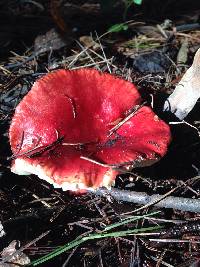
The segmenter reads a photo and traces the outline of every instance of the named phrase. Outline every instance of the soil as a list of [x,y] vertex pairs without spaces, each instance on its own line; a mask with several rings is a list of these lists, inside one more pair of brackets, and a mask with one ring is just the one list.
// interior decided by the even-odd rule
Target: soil
[[[111,267],[139,266],[144,267],[157,266],[198,266],[200,259],[200,218],[198,213],[175,209],[157,208],[153,205],[136,211],[141,205],[120,202],[106,195],[101,197],[91,193],[77,194],[56,189],[33,175],[19,176],[10,171],[12,153],[9,145],[8,130],[16,106],[31,88],[34,81],[46,73],[60,68],[71,69],[86,67],[92,67],[104,72],[109,72],[135,83],[147,105],[151,105],[153,99],[153,111],[167,123],[180,121],[172,114],[163,112],[163,104],[192,62],[194,54],[200,46],[199,4],[195,1],[168,1],[164,4],[157,0],[143,2],[141,6],[132,5],[126,12],[123,1],[109,1],[87,1],[22,1],[9,0],[0,2],[0,152],[0,219],[5,233],[0,239],[0,252],[14,240],[19,241],[18,245],[29,258],[34,267],[34,261],[81,236],[86,236],[90,233],[99,233],[108,225],[119,222],[131,215],[138,216],[157,211],[158,215],[127,223],[113,230],[112,232],[161,226],[161,229],[138,235],[109,237],[89,240],[40,264],[40,266]],[[119,189],[157,194],[167,194],[172,190],[171,196],[185,197],[198,200],[200,193],[200,154],[199,123],[200,106],[199,101],[186,119],[188,124],[171,124],[172,141],[165,157],[155,164],[149,167],[133,169],[131,173],[122,174],[116,177],[115,187]],[[177,55],[186,38],[189,44],[185,62],[177,63]],[[119,30],[113,30],[113,25],[123,23],[129,27]],[[21,263],[21,265],[0,262],[0,266],[26,266]],[[163,24],[166,19],[171,20],[165,28]]]

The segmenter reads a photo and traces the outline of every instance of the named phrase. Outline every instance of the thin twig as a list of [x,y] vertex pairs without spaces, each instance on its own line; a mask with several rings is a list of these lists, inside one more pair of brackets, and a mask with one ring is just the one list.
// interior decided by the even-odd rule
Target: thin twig
[[200,133],[198,128],[193,125],[189,123],[184,120],[183,120],[179,122],[169,122],[170,125],[177,125],[184,124],[196,130],[199,136],[200,136]]
[[51,208],[51,205],[48,204],[45,200],[45,199],[39,197],[35,194],[32,194],[32,196],[37,200],[35,200],[30,203],[33,203],[37,201],[42,203],[42,204],[48,208]]
[[126,117],[116,125],[116,126],[109,130],[110,134],[109,132],[108,138],[109,137],[115,132],[125,123],[135,115],[138,110],[146,104],[146,102],[145,102],[140,105],[135,106],[134,110]]
[[[175,267],[175,266],[168,263],[162,260],[162,262],[161,262],[164,266],[169,267]],[[151,258],[157,262],[159,260],[155,257],[151,256]]]
[[74,99],[65,94],[65,95],[68,99],[69,100],[72,107],[73,118],[75,119],[77,116],[77,115],[76,107]]
[[69,255],[63,264],[62,267],[66,267],[68,264],[71,258],[75,252],[77,250],[78,246],[74,248]]
[[[26,156],[29,158],[35,157],[40,155],[46,151],[54,149],[58,144],[61,144],[64,138],[64,136],[60,137],[57,140],[46,146],[36,146],[33,148],[25,152],[17,154],[15,154],[8,158],[8,160],[11,159],[16,159],[17,157]],[[35,153],[32,153],[33,152]]]
[[111,168],[113,165],[102,163],[88,157],[82,156],[79,157],[84,160],[85,160],[98,165],[106,168]]
[[[105,63],[105,60],[100,61],[95,63],[90,63],[83,65],[85,66],[80,66],[72,67],[71,70],[74,70],[79,69],[92,67],[98,65],[96,64],[101,64]],[[111,62],[111,59],[108,59],[108,62]]]
[[[84,156],[80,156],[81,159],[88,161],[103,167],[108,168],[112,168],[118,171],[121,171],[122,173],[122,169],[119,168],[125,166],[130,166],[135,162],[133,161],[124,162],[118,163],[108,164],[100,162],[91,158]],[[128,173],[125,171],[124,169],[125,173]]]
[[[89,51],[104,61],[101,62],[105,63],[105,58],[103,57],[95,51],[93,49],[89,48]],[[112,63],[112,57],[111,59],[107,59],[107,61],[110,65],[111,66],[114,68],[117,68],[117,66],[113,64]],[[97,62],[98,64],[100,63],[98,62]]]
[[77,43],[80,47],[85,53],[92,62],[100,72],[100,69],[96,62],[94,60],[88,52],[88,50],[85,50],[85,47],[81,45],[82,44],[78,41],[76,41]]
[[105,54],[104,50],[100,41],[100,39],[97,33],[96,34],[96,39],[99,43],[100,47],[102,51],[102,53],[105,59],[105,63],[106,62],[109,73],[113,73],[112,72],[108,63],[108,60]]
[[157,238],[159,239],[152,238],[154,239],[149,239],[149,241],[156,242],[171,243],[191,243],[200,244],[200,241],[196,240],[180,239],[163,239]]

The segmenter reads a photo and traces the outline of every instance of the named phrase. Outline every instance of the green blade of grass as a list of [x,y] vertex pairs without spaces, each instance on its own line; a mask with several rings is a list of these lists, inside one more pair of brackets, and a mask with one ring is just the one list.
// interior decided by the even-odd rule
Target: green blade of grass
[[161,229],[163,227],[159,226],[154,226],[152,227],[144,228],[129,230],[114,232],[108,233],[104,233],[92,234],[88,236],[82,238],[86,241],[89,240],[104,238],[113,237],[117,238],[115,237],[122,237],[130,235],[133,235],[138,233],[150,231],[155,230]]
[[108,231],[115,228],[126,224],[131,222],[136,221],[140,219],[142,219],[146,217],[152,216],[157,214],[161,212],[159,211],[155,211],[157,212],[154,212],[147,214],[139,216],[132,216],[122,220],[121,222],[116,223],[106,226],[103,231]]
[[107,233],[103,233],[91,234],[87,236],[73,240],[73,241],[63,246],[44,256],[30,263],[29,266],[36,266],[53,258],[63,253],[72,248],[76,247],[85,242],[89,240],[99,239],[103,238],[114,237],[122,237],[139,233],[155,230],[161,229],[163,227],[159,226],[152,226],[154,227],[143,228],[130,230],[122,231]]
[[69,243],[66,243],[68,244],[62,246],[57,249],[54,250],[50,253],[30,263],[29,266],[36,266],[53,258],[65,252],[66,251],[78,246],[86,241],[82,239],[76,239],[74,240]]

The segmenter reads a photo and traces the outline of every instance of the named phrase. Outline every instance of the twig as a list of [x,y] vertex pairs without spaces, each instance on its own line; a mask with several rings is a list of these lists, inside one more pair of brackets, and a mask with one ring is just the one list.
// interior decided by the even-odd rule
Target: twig
[[200,132],[199,132],[198,128],[184,120],[183,120],[179,122],[169,122],[170,125],[175,125],[184,124],[196,130],[199,136],[200,136]]
[[[31,56],[30,54],[30,56],[25,58],[23,61],[9,64],[5,66],[5,69],[8,70],[15,68],[18,68],[22,66],[26,63],[27,63],[37,57],[44,52],[42,50],[38,50],[38,51],[33,52]],[[22,56],[21,58],[23,58]]]
[[110,134],[109,132],[108,138],[109,137],[115,132],[125,123],[134,116],[139,109],[143,107],[146,103],[145,101],[144,103],[143,103],[140,105],[135,106],[134,110],[126,117],[116,125],[116,126],[109,130]]
[[57,138],[57,140],[48,145],[44,146],[38,146],[38,145],[31,149],[25,152],[17,154],[13,154],[12,156],[7,158],[8,160],[13,159],[15,159],[22,156],[27,156],[28,158],[32,158],[38,156],[39,156],[43,153],[47,151],[51,151],[51,150],[56,148],[57,145],[62,144],[63,139],[64,141],[64,136]]
[[171,243],[194,243],[199,244],[200,242],[200,241],[196,240],[180,239],[168,239],[156,238],[158,239],[154,238],[153,239],[151,238],[148,240],[152,242],[156,242]]
[[[89,51],[104,61],[101,61],[105,63],[105,58],[95,51],[93,49],[89,48]],[[109,65],[112,66],[113,68],[117,68],[117,66],[113,64],[112,63],[112,57],[111,59],[107,59],[107,63],[111,64]],[[99,64],[98,61],[97,63]]]
[[[92,67],[97,65],[105,63],[105,60],[101,60],[103,61],[98,61],[94,63],[90,63],[86,64],[83,66],[82,65],[80,66],[72,67],[71,70],[75,70],[79,69]],[[108,61],[111,65],[112,60],[111,62],[112,59],[108,59]]]
[[93,163],[103,167],[108,168],[113,167],[113,165],[109,164],[105,164],[97,161],[88,157],[83,156],[79,156],[81,157],[79,158]]
[[36,195],[37,194],[32,194],[33,198],[35,198],[35,200],[30,203],[33,203],[37,201],[40,202],[45,206],[48,208],[51,208],[51,205],[50,205],[46,202],[44,198],[41,198]]
[[77,116],[76,106],[75,103],[74,99],[65,94],[65,95],[68,99],[72,107],[73,118],[75,119]]
[[124,162],[118,163],[108,164],[101,162],[98,161],[89,157],[84,156],[80,156],[80,159],[82,159],[98,165],[106,168],[113,168],[113,169],[123,173],[123,172],[127,173],[127,171],[120,168],[121,167],[125,166],[129,166],[133,164],[135,162],[131,161]]
[[[162,262],[161,262],[164,266],[169,267],[174,267],[174,265],[172,265],[162,260]],[[152,259],[157,262],[159,260],[155,257],[151,256]]]
[[106,65],[107,63],[107,68],[109,72],[109,73],[113,73],[112,72],[108,63],[108,60],[105,53],[101,43],[100,40],[99,36],[98,35],[96,31],[96,39],[98,42],[102,51],[103,56],[105,59]]
[[78,246],[74,248],[69,255],[63,264],[62,267],[66,267],[68,264],[71,258],[75,252],[77,250]]
[[82,44],[78,41],[76,41],[77,43],[80,47],[85,53],[92,62],[94,65],[95,67],[96,65],[96,67],[100,72],[100,69],[98,65],[91,56],[88,52],[88,50],[85,50],[85,47],[81,45]]
[[89,192],[91,192],[97,195],[104,196],[109,195],[115,199],[119,201],[122,201],[134,203],[142,205],[148,205],[153,204],[153,202],[156,207],[179,209],[177,210],[187,211],[199,213],[200,211],[200,199],[194,199],[179,197],[168,196],[163,199],[163,195],[156,194],[152,195],[151,196],[143,192],[129,191],[125,190],[121,190],[113,188],[110,190],[102,188],[99,189],[94,191],[90,190]]
[[177,26],[175,28],[177,32],[188,31],[196,30],[200,29],[200,23],[192,23],[190,24],[185,24]]

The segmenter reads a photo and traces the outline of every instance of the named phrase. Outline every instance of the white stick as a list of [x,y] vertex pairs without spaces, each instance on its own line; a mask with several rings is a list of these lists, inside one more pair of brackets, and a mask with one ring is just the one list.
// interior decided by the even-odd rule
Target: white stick
[[198,49],[194,57],[193,63],[192,65],[186,72],[176,87],[174,91],[168,98],[165,102],[163,110],[165,111],[169,111],[173,113],[181,120],[183,120],[193,108],[200,97],[200,49]]

